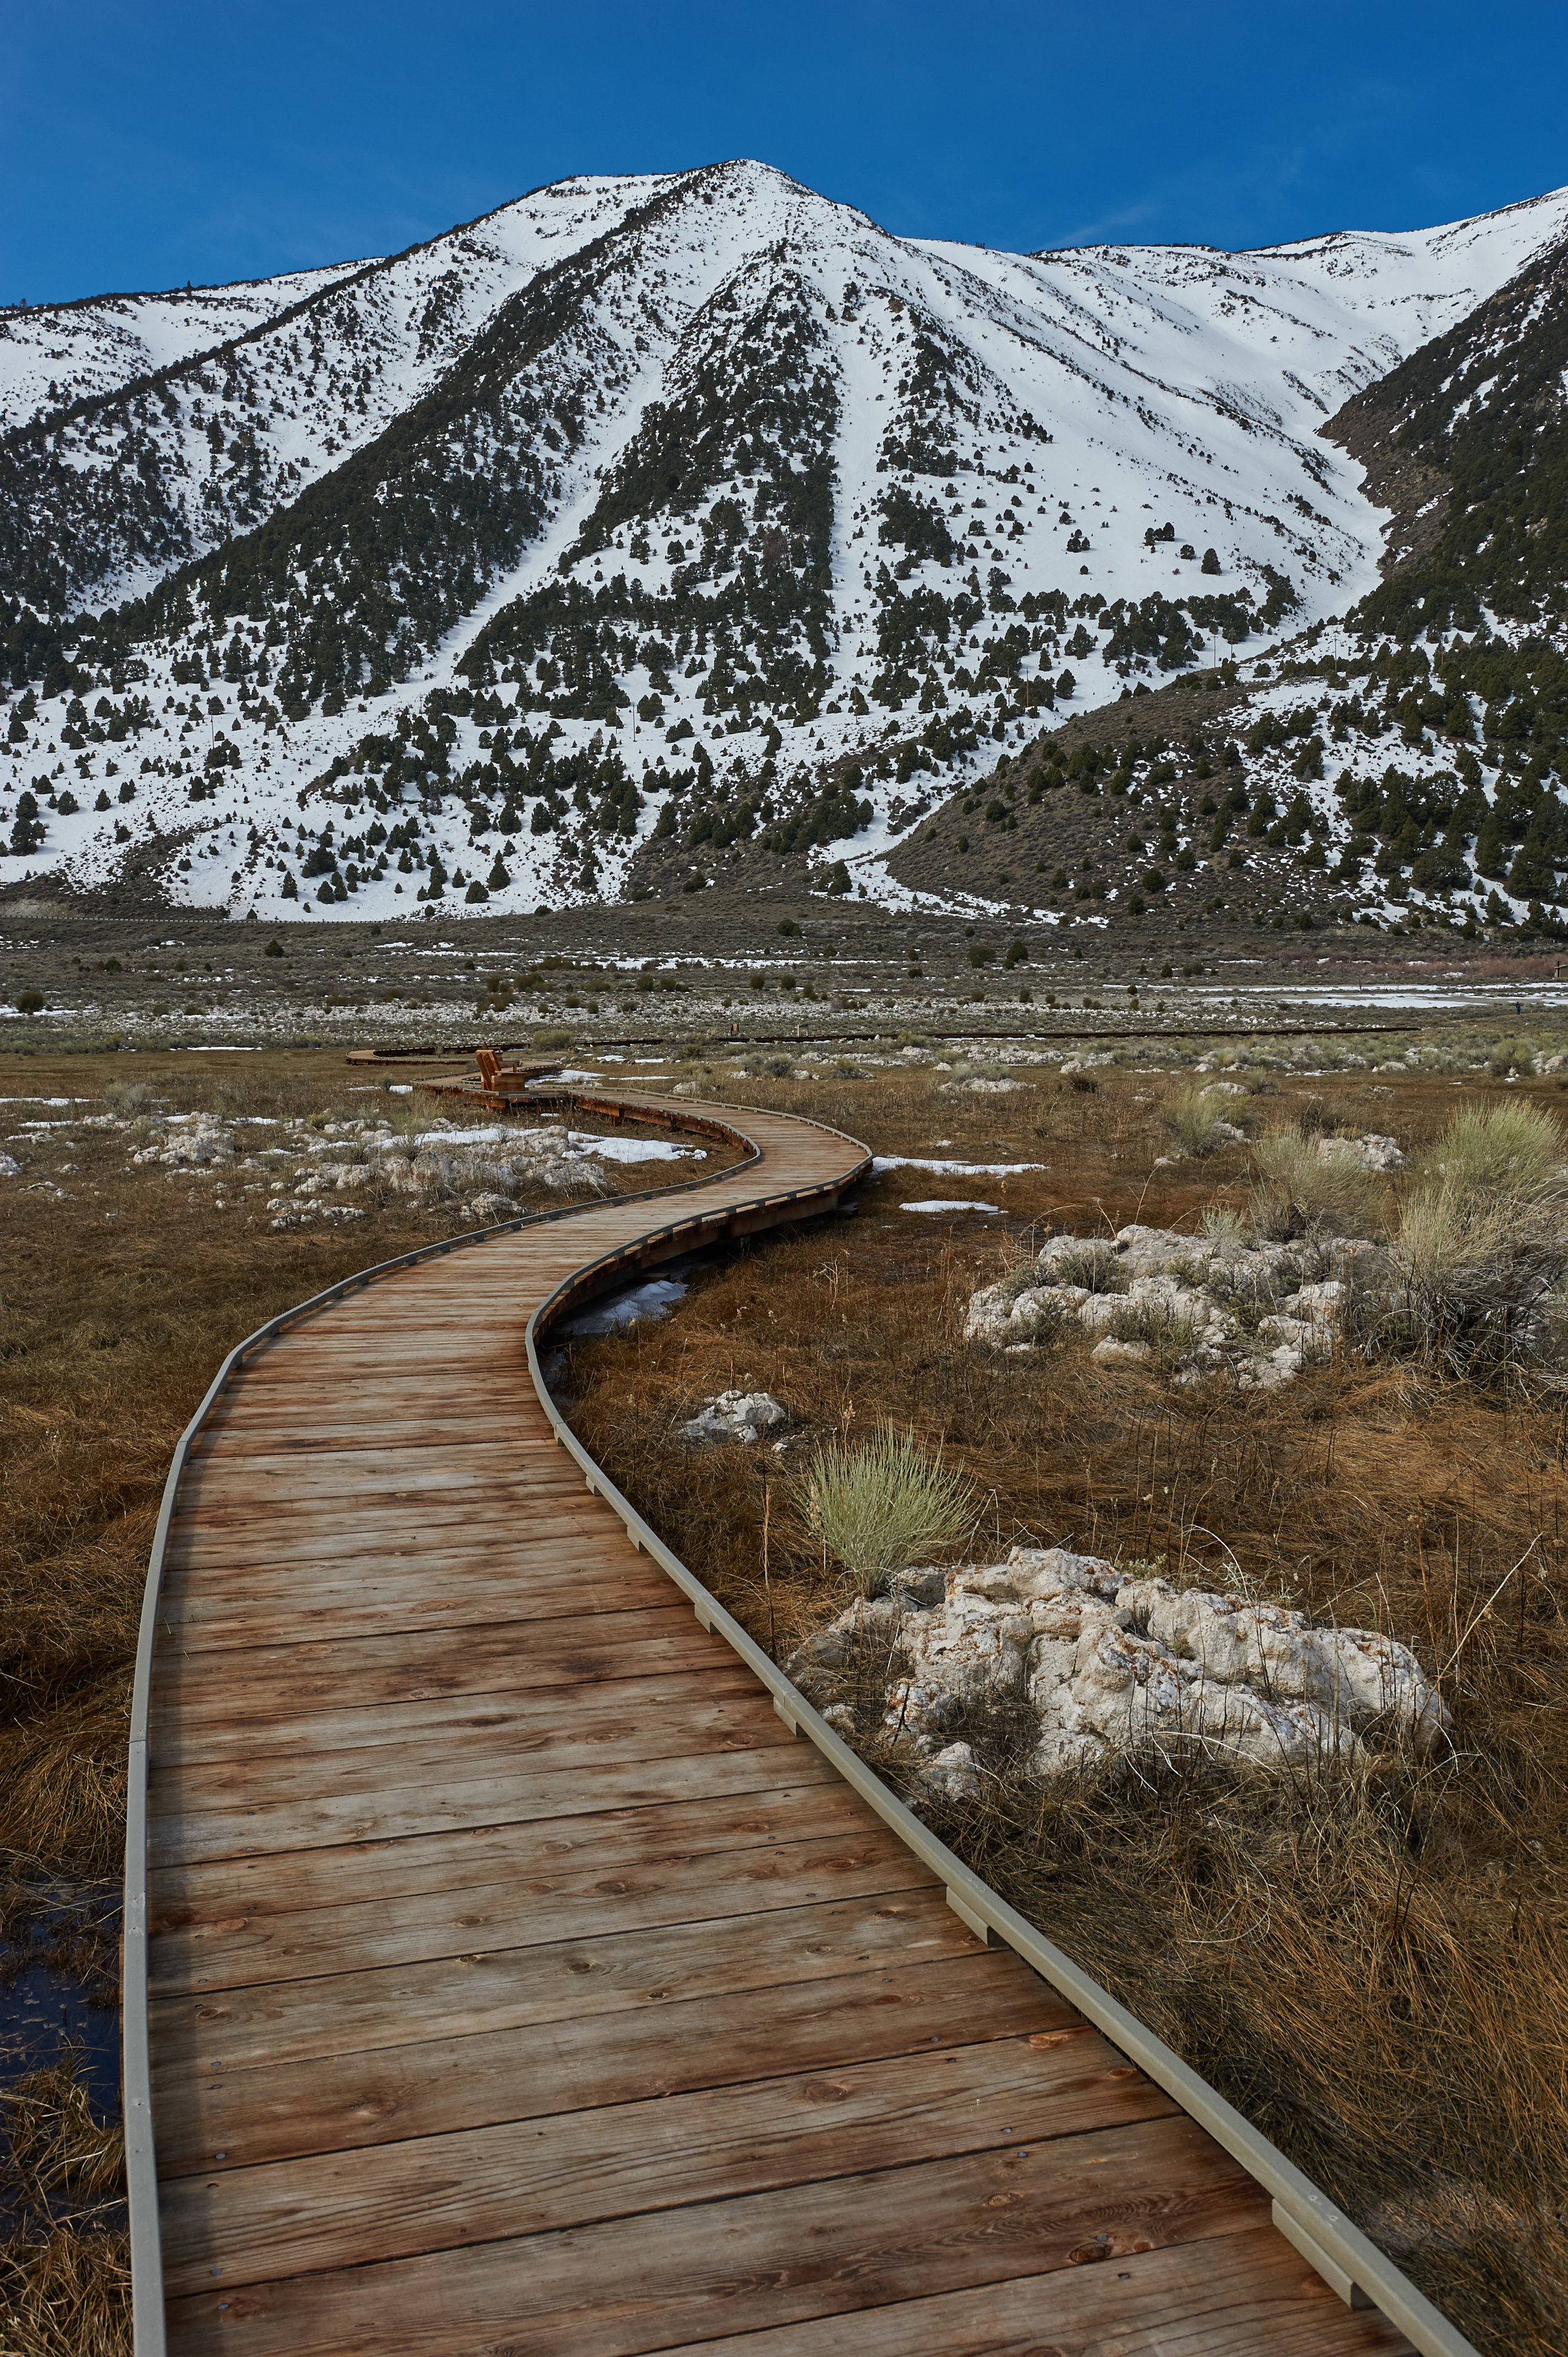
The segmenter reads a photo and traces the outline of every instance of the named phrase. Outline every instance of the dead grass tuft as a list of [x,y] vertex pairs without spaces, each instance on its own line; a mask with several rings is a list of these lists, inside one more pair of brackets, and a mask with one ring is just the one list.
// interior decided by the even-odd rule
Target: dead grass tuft
[[1258,1233],[1279,1241],[1319,1232],[1336,1235],[1368,1236],[1385,1232],[1391,1208],[1388,1181],[1360,1166],[1348,1141],[1306,1132],[1293,1122],[1257,1138],[1251,1149],[1261,1183],[1253,1189],[1252,1221]]
[[94,2206],[123,2192],[124,2168],[124,2133],[119,2126],[96,2117],[81,2076],[83,2056],[68,2045],[53,2065],[26,2074],[11,2087],[0,2090],[0,2115],[7,2136],[4,2172],[15,2195],[26,2208],[51,2217],[60,2206]]
[[0,2244],[0,2345],[10,2357],[124,2357],[131,2346],[131,2287],[128,2242],[124,2235],[86,2235],[62,2225],[43,2234],[17,2234]]
[[30,2072],[0,2093],[5,2148],[0,2172],[16,2224],[0,2246],[0,2348],[16,2357],[124,2357],[131,2345],[128,2250],[124,2233],[124,2136],[119,2126],[94,2114],[83,2079],[81,2051],[67,2043],[51,2067]]

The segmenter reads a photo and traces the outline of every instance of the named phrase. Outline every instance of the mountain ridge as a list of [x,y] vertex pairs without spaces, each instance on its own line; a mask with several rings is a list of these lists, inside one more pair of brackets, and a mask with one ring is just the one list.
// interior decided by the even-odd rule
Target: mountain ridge
[[686,173],[559,182],[394,256],[354,265],[207,354],[169,361],[156,384],[97,394],[76,422],[34,418],[0,436],[1,641],[12,707],[0,787],[38,804],[0,878],[110,895],[134,861],[173,899],[282,915],[308,906],[403,916],[409,899],[546,906],[805,861],[819,879],[847,851],[873,896],[899,898],[897,845],[938,798],[1083,708],[1342,610],[1377,585],[1383,520],[1322,425],[1563,243],[1568,191],[1408,236],[1345,232],[1237,256],[1201,247],[1108,245],[1026,257],[897,237],[767,167],[738,161]]

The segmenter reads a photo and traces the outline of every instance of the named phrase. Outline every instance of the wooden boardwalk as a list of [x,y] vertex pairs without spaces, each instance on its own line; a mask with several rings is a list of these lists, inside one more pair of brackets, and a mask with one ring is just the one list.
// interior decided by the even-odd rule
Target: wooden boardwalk
[[556,1443],[526,1365],[527,1319],[572,1270],[682,1213],[731,1211],[784,1187],[840,1188],[860,1157],[830,1133],[760,1114],[745,1119],[765,1158],[674,1202],[605,1204],[391,1274],[255,1352],[206,1422],[178,1491],[170,1528],[150,1691],[148,1818],[152,2093],[169,2350],[275,2357],[611,2357],[692,2348],[724,2357],[950,2357],[971,2352],[1165,2357],[1368,2357],[1410,2345],[1377,2312],[1342,2306],[1270,2222],[1269,2198],[1230,2156],[1011,1952],[984,1946],[944,1903],[943,1887],[811,1746],[794,1738],[747,1668],[694,1614]]

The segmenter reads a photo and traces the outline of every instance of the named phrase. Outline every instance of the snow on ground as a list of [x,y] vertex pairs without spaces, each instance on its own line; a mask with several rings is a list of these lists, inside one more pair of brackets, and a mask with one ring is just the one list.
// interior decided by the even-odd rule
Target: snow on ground
[[0,430],[11,430],[79,398],[111,395],[132,382],[247,334],[366,264],[349,262],[326,268],[218,287],[188,288],[158,294],[119,294],[65,303],[30,305],[0,312]]
[[897,1168],[910,1168],[944,1176],[970,1175],[1009,1176],[1023,1172],[1041,1169],[1050,1167],[1040,1163],[974,1163],[960,1161],[879,1156],[873,1160],[873,1172],[875,1176]]

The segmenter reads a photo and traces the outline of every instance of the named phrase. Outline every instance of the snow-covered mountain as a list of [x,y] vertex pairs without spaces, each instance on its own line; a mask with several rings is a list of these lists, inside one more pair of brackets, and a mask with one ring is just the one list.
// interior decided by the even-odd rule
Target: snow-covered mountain
[[118,294],[54,305],[20,306],[0,312],[0,429],[5,430],[111,393],[231,343],[328,287],[375,264],[351,264],[232,285],[145,294]]
[[881,858],[936,800],[1060,717],[1199,661],[1217,635],[1261,652],[1269,633],[1344,609],[1377,582],[1381,525],[1356,460],[1318,434],[1325,420],[1564,240],[1568,192],[1411,236],[1348,233],[1253,253],[1114,246],[1025,257],[895,236],[762,166],[740,162],[673,176],[563,182],[398,257],[252,286],[5,313],[0,319],[0,565],[12,700],[0,808],[40,804],[0,883],[50,876],[79,889],[148,888],[241,911],[408,915],[416,899],[530,908],[636,889],[636,865],[677,844],[714,871],[760,843],[780,857],[849,852],[874,891],[893,890]]

